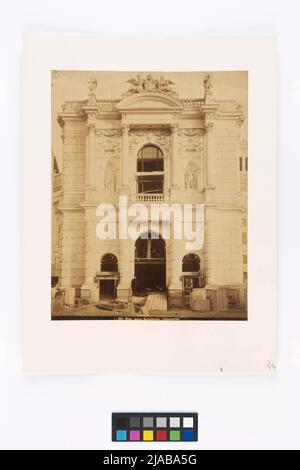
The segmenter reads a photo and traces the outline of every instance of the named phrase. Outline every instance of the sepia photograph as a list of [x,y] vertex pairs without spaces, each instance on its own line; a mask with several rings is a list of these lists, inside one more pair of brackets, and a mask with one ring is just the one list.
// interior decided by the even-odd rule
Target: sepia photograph
[[158,72],[132,72],[51,70],[51,165],[52,171],[51,258],[51,320],[230,320],[234,321],[247,320],[247,257],[248,117],[248,71]]

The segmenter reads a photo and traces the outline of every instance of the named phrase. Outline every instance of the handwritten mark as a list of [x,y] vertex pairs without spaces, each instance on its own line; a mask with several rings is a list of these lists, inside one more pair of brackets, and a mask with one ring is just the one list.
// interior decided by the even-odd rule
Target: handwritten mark
[[277,369],[275,364],[273,362],[269,361],[268,360],[267,366],[269,370],[273,370],[275,371]]

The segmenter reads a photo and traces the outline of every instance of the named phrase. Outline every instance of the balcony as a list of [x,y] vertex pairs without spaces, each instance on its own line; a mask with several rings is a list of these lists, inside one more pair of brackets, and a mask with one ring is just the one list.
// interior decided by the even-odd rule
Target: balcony
[[164,194],[157,193],[155,194],[137,194],[136,197],[137,202],[150,203],[160,203],[164,202]]

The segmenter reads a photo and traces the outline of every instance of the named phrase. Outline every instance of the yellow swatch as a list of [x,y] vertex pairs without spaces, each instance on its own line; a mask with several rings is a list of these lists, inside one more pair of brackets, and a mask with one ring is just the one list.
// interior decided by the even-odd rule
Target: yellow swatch
[[146,441],[153,441],[154,437],[154,432],[151,430],[144,430],[143,433],[143,440]]

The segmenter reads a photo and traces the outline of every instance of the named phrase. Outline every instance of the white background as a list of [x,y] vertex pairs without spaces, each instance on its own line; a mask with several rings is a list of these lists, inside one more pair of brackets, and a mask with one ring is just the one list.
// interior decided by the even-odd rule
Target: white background
[[[227,449],[300,448],[299,422],[300,418],[300,324],[298,303],[299,227],[297,202],[299,195],[298,171],[300,167],[297,143],[299,133],[300,87],[300,57],[298,47],[300,39],[298,2],[286,1],[192,1],[90,1],[86,3],[71,1],[9,1],[1,8],[0,29],[1,72],[0,77],[1,131],[1,207],[2,211],[1,238],[1,259],[0,376],[0,448],[86,448],[103,449],[118,448],[110,442],[110,415],[112,411],[140,410],[144,411],[157,410],[197,411],[199,415],[199,442],[193,445],[176,444],[176,448]],[[167,377],[118,375],[28,378],[23,376],[21,370],[21,280],[20,275],[21,155],[21,36],[23,31],[86,32],[121,34],[137,34],[246,33],[276,32],[278,36],[279,70],[279,110],[278,217],[279,248],[278,253],[279,352],[278,373],[276,378]]]

